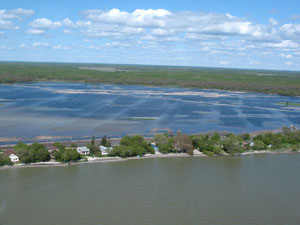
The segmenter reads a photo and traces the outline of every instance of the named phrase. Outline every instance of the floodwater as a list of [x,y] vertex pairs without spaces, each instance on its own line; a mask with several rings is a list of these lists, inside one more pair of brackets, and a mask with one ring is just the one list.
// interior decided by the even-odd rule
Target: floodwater
[[203,224],[242,225],[249,224],[253,225],[270,224],[274,225],[291,224],[299,224],[300,218],[300,180],[299,176],[300,166],[300,154],[288,154],[284,155],[250,155],[241,157],[183,158],[144,159],[115,162],[82,164],[64,167],[0,169],[0,225],[7,225],[53,225],[76,224],[131,225],[153,224],[160,225],[186,225]]
[[278,128],[292,124],[298,124],[300,120],[300,107],[281,105],[277,103],[293,102],[300,103],[300,98],[274,95],[210,90],[175,88],[171,87],[151,87],[128,85],[108,85],[104,84],[92,85],[68,83],[51,83],[37,83],[10,85],[0,85],[0,137],[30,139],[43,136],[51,138],[68,137],[78,138],[108,135],[117,137],[127,134],[148,134],[159,129],[169,129],[175,131],[180,130],[185,133],[195,133],[215,130],[239,133],[244,133],[253,131]]

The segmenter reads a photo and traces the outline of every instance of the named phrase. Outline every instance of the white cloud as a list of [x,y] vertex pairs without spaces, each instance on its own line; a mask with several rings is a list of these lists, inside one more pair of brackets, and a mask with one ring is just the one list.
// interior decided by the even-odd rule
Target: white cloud
[[59,45],[52,46],[54,47],[51,49],[58,50],[68,50],[73,49],[69,46],[67,46],[59,44]]
[[12,50],[12,48],[7,46],[0,46],[0,49],[7,50]]
[[72,32],[72,30],[66,29],[62,32],[65,34],[71,34]]
[[226,65],[230,64],[230,62],[223,60],[218,63],[221,65]]
[[0,29],[13,29],[11,30],[19,29],[19,27],[14,24],[13,20],[21,20],[34,14],[34,11],[32,10],[27,10],[20,8],[16,9],[8,10],[4,9],[0,10]]
[[278,23],[274,18],[270,18],[269,20],[269,24],[272,26],[274,26],[278,25]]
[[48,47],[51,45],[49,43],[37,42],[36,42],[32,44],[32,47],[37,48],[44,47]]
[[225,39],[235,38],[248,39],[253,41],[268,42],[280,41],[280,36],[277,28],[278,22],[272,17],[267,24],[256,24],[247,20],[233,16],[231,14],[191,12],[173,12],[163,9],[159,9],[155,10],[151,9],[146,10],[142,9],[138,9],[132,12],[122,11],[118,9],[114,9],[107,11],[94,9],[82,12],[85,19],[75,22],[69,21],[67,22],[81,29],[81,33],[91,38],[101,38],[106,37],[115,38],[139,38],[143,40],[154,40],[161,41],[164,36],[164,41],[168,41],[180,40],[184,37],[189,40]]
[[41,30],[45,30],[54,29],[58,28],[62,26],[62,23],[58,21],[56,22],[54,22],[46,18],[39,18],[29,23],[29,26],[35,29]]
[[132,46],[128,43],[114,42],[111,43],[109,42],[105,44],[105,47],[122,47],[123,48]]
[[91,10],[85,11],[86,19],[96,22],[104,23],[110,23],[129,26],[136,27],[159,27],[164,26],[165,22],[164,18],[172,14],[170,12],[164,9],[159,9],[155,10],[151,9],[146,10],[142,9],[136,9],[133,13],[129,13],[125,11],[121,11],[118,9],[113,9],[108,11],[96,10]]
[[293,64],[293,62],[285,62],[284,64],[288,66],[292,66]]
[[28,29],[26,33],[29,34],[38,35],[45,34],[45,30],[35,29]]
[[19,27],[15,25],[14,24],[12,21],[6,20],[0,20],[0,29],[13,29],[11,30],[19,29]]
[[75,28],[75,24],[72,22],[73,21],[68,18],[65,18],[62,22],[62,24],[66,27],[71,28]]
[[289,59],[293,58],[294,57],[290,54],[280,54],[280,56],[284,58]]
[[284,40],[278,43],[267,43],[263,46],[274,48],[283,49],[294,49],[299,47],[299,44],[294,42],[290,40]]
[[27,45],[23,44],[22,44],[18,47],[22,49],[27,49],[29,47]]
[[294,38],[300,40],[300,24],[284,24],[284,25],[280,27],[280,31],[282,32],[282,36],[288,38]]
[[16,9],[8,10],[0,10],[0,20],[7,20],[18,19],[22,19],[24,17],[32,16],[34,14],[34,10],[27,10],[20,8]]

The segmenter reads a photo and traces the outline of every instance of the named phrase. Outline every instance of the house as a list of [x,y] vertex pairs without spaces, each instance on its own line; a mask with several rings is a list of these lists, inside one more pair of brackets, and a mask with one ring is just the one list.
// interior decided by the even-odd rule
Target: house
[[113,147],[106,147],[102,145],[100,145],[99,148],[102,153],[102,155],[108,155],[112,148]]
[[90,154],[90,149],[86,147],[78,147],[77,146],[76,151],[82,155],[86,155]]
[[11,162],[19,162],[19,157],[17,156],[15,151],[13,150],[8,150],[3,153],[8,156],[10,158]]
[[157,143],[151,143],[151,145],[155,151],[156,152],[160,151],[159,150],[156,144]]

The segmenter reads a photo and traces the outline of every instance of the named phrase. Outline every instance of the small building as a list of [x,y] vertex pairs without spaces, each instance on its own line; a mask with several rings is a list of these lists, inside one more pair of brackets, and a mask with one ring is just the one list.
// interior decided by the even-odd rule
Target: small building
[[13,154],[9,155],[10,160],[13,162],[19,162],[19,157],[17,155]]
[[102,153],[102,155],[108,155],[112,148],[113,147],[106,147],[102,145],[100,145],[99,148]]
[[11,162],[15,162],[13,163],[18,162],[19,162],[19,157],[17,156],[15,151],[13,150],[8,150],[3,153],[8,156],[10,158]]
[[156,144],[157,143],[151,143],[151,145],[156,152],[160,151],[159,150]]
[[90,149],[86,147],[78,147],[77,146],[76,151],[82,155],[89,155],[90,153]]

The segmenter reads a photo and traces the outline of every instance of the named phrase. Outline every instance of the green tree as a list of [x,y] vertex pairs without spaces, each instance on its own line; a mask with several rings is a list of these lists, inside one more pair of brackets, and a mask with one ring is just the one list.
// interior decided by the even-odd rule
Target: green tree
[[81,155],[75,150],[71,149],[63,149],[65,150],[61,150],[54,153],[55,160],[57,161],[66,163],[67,162],[77,161],[81,159]]
[[101,139],[101,141],[100,145],[107,147],[111,147],[111,144],[110,139],[105,136]]
[[242,137],[243,140],[246,141],[250,140],[251,138],[249,134],[243,134]]
[[241,137],[239,136],[233,135],[235,134],[232,134],[228,135],[227,139],[225,139],[222,143],[224,151],[230,154],[241,153],[243,151],[242,146],[242,141],[243,141]]
[[66,148],[65,145],[59,142],[56,142],[52,145],[59,150],[60,151],[66,150],[64,149]]
[[12,165],[13,164],[8,156],[7,156],[0,152],[0,166],[8,165]]
[[98,146],[97,146],[95,141],[95,137],[93,136],[90,144],[87,146],[90,150],[90,154],[95,156],[99,156],[101,151],[100,150]]
[[31,150],[33,153],[33,161],[35,162],[39,162],[44,161],[42,162],[49,161],[51,157],[50,158],[50,154],[43,144],[35,143],[31,145]]
[[70,146],[70,148],[75,149],[78,147],[75,143],[72,143]]
[[45,161],[49,161],[50,159],[50,154],[43,144],[35,143],[31,145],[27,145],[23,143],[18,143],[14,148],[19,158],[22,163],[31,163]]
[[255,140],[254,142],[253,149],[256,150],[262,150],[266,149],[266,147],[263,141],[261,140]]
[[120,146],[117,146],[113,148],[109,155],[111,156],[130,157],[138,156],[142,156],[147,153],[149,153],[154,154],[154,150],[150,143],[149,143],[143,139],[145,138],[141,136],[135,136],[131,137],[127,136],[125,136],[121,139],[120,144]]
[[30,146],[27,145],[23,143],[17,143],[14,148],[16,152],[17,155],[22,163],[30,163],[34,162],[33,158],[33,154],[31,150],[30,152]]
[[211,135],[210,140],[218,142],[218,140],[219,142],[221,138],[219,133],[218,132],[214,132],[212,136]]
[[164,134],[156,134],[154,137],[153,141],[157,144],[158,150],[162,153],[166,154],[174,151],[174,138],[170,138],[167,133],[162,133]]

